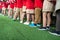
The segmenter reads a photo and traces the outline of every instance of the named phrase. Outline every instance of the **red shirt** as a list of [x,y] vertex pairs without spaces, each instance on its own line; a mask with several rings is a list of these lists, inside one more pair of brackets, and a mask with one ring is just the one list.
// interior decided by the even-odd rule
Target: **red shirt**
[[26,0],[23,0],[23,6],[26,6]]
[[6,2],[2,2],[2,7],[8,8],[6,7],[8,6]]
[[11,3],[14,3],[14,0],[7,0]]
[[2,7],[2,2],[0,2],[0,10]]
[[14,2],[14,7],[17,7],[17,2]]
[[35,0],[35,7],[42,8],[43,6],[43,0]]
[[14,0],[10,1],[12,0],[8,1],[10,2],[10,8],[12,8],[13,10],[14,6]]
[[34,0],[27,0],[26,3],[27,10],[28,9],[34,9]]
[[12,8],[14,8],[14,4],[12,3],[10,3],[10,8],[14,9]]
[[17,6],[18,8],[22,8],[23,3],[22,0],[17,0]]

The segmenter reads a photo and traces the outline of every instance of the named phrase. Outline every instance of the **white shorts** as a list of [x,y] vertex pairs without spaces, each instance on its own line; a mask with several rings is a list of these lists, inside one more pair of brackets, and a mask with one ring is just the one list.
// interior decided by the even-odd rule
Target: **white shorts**
[[2,7],[2,10],[6,10],[6,8],[4,7]]
[[22,12],[22,8],[16,8],[16,10],[15,14],[18,13]]
[[23,6],[22,8],[22,12],[26,12],[26,6]]
[[34,14],[34,9],[28,9],[27,8],[26,13]]

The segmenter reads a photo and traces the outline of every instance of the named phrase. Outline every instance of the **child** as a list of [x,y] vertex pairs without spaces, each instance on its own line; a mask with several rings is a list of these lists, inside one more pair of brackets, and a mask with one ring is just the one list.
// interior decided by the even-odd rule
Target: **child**
[[[18,16],[19,18],[21,18],[22,10],[22,0],[16,0],[17,2],[16,12],[15,12],[13,20],[16,20]],[[19,16],[20,16],[21,17],[19,17]],[[21,20],[22,19],[20,19],[20,20]]]
[[32,22],[34,22],[34,0],[27,0],[26,3],[26,9],[27,7],[26,11],[27,17],[27,21],[23,24],[29,25],[30,21],[30,14],[32,18]]
[[10,9],[10,5],[9,0],[7,0],[8,8],[7,6],[8,14],[8,18],[10,16],[9,13]]
[[14,0],[14,14],[16,12],[17,2],[18,1]]
[[30,25],[31,27],[40,26],[39,24],[41,23],[41,15],[43,3],[43,0],[35,0],[35,19],[34,23]]
[[13,12],[14,4],[14,0],[9,0],[10,5],[9,12],[10,13],[8,13],[10,18],[14,17],[13,16]]
[[6,1],[3,0],[2,5],[2,14],[5,15],[6,15],[7,4]]
[[53,11],[53,9],[54,5],[52,0],[44,0],[43,7],[43,27],[39,28],[39,30],[44,30],[49,29],[51,22],[51,14]]
[[26,11],[26,0],[23,0],[23,4],[22,11],[22,16],[20,22],[21,23],[23,23],[24,18]]

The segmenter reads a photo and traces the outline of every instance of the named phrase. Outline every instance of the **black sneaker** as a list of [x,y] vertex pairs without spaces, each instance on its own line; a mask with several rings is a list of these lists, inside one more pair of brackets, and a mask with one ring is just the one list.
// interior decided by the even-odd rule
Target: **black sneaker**
[[40,27],[39,30],[47,30],[47,28],[45,27]]
[[49,31],[49,33],[56,36],[60,36],[60,31],[53,30],[55,31]]
[[50,26],[47,26],[46,29],[49,30],[50,30]]

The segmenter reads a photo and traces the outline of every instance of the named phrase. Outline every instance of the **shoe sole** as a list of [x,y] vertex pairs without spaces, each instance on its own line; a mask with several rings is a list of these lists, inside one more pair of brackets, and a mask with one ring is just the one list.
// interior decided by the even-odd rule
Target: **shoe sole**
[[60,36],[60,35],[57,35],[59,34],[48,32],[51,34],[55,36]]

